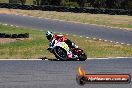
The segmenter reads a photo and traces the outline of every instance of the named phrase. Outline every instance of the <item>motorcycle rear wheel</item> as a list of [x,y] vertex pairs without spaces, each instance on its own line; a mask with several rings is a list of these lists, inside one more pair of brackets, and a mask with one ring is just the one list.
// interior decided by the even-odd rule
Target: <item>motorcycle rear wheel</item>
[[79,61],[85,61],[87,58],[87,56],[82,49],[78,48],[73,48],[72,51],[75,55],[79,55],[78,56]]
[[86,54],[82,54],[80,55],[79,56],[79,60],[81,61],[85,61],[87,58]]

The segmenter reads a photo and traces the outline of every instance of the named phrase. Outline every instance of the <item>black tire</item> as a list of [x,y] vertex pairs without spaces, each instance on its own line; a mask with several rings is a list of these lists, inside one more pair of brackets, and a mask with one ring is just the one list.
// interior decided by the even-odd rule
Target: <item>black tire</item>
[[24,38],[24,35],[22,34],[18,34],[17,38]]
[[56,58],[60,60],[64,60],[64,61],[68,60],[66,49],[65,51],[63,48],[59,47],[55,47],[55,49],[53,51]]
[[0,38],[5,38],[5,35],[7,34],[3,33],[0,33]]
[[11,34],[5,34],[5,38],[11,38]]
[[88,80],[83,76],[77,76],[76,79],[77,83],[81,86],[84,86],[82,85],[86,84],[86,80]]
[[18,35],[16,34],[12,34],[11,38],[17,38]]
[[25,34],[24,38],[29,38],[29,33],[25,33],[24,36]]
[[85,53],[84,53],[80,55],[79,54],[79,59],[80,61],[84,61],[88,58],[87,57]]

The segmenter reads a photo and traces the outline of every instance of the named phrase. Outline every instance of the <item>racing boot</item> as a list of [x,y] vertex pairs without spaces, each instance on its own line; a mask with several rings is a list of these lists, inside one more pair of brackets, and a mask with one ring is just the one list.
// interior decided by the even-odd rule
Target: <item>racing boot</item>
[[77,59],[78,57],[78,55],[73,55],[73,59]]

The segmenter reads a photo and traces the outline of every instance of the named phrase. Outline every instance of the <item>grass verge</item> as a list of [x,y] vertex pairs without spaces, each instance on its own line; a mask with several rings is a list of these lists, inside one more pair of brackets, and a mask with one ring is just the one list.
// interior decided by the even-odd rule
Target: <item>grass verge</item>
[[[46,57],[53,58],[54,56],[46,50],[48,46],[48,42],[46,38],[44,36],[44,32],[46,31],[35,30],[24,28],[19,28],[7,26],[0,25],[0,32],[5,33],[24,33],[26,32],[30,33],[30,39],[25,40],[21,41],[12,42],[8,43],[0,44],[0,58],[8,58],[6,59],[14,58],[18,59],[23,58],[25,59],[30,58],[37,58]],[[116,45],[114,44],[101,41],[92,40],[81,37],[69,35],[68,38],[75,42],[80,48],[84,49],[84,50],[88,56],[89,57],[113,57],[132,56],[132,46],[127,46],[116,44]]]

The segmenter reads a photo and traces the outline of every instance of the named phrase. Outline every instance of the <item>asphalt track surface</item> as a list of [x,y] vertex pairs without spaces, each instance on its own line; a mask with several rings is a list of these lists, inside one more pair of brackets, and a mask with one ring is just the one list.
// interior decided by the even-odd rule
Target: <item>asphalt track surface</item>
[[85,69],[88,74],[91,73],[96,73],[94,74],[101,73],[112,73],[119,74],[123,73],[132,75],[132,58],[128,59],[116,59],[98,60],[87,60],[83,62],[79,61],[46,61],[42,60],[38,61],[0,61],[0,88],[132,88],[132,84],[131,83],[129,84],[87,84],[83,86],[78,85],[76,82],[76,73],[77,69],[80,65]]
[[[97,60],[87,60],[83,62],[79,61],[0,61],[0,88],[82,88],[82,87],[77,84],[75,78],[76,80],[76,72],[77,68],[81,65],[87,72],[88,73],[113,73],[117,74],[119,73],[132,75],[132,58],[126,59],[117,59]],[[118,30],[107,28],[95,26],[76,23],[65,22],[52,20],[34,18],[23,16],[14,15],[0,14],[0,23],[5,23],[14,25],[19,26],[32,28],[39,29],[47,29],[53,31],[65,33],[80,35],[105,39],[115,41],[132,44],[132,31],[122,30]],[[83,88],[128,88],[132,88],[132,84],[131,83],[129,84],[88,84],[84,85]]]
[[113,29],[109,28],[96,26],[85,24],[75,23],[59,21],[56,20],[44,19],[41,18],[41,19],[33,17],[23,16],[18,15],[4,14],[0,14],[0,23],[4,23],[11,24],[17,26],[27,27],[32,28],[38,29],[49,30],[51,31],[64,33],[80,35],[90,37],[94,37],[100,39],[108,40],[112,41],[117,42],[128,44],[132,44],[132,31],[124,30]]

